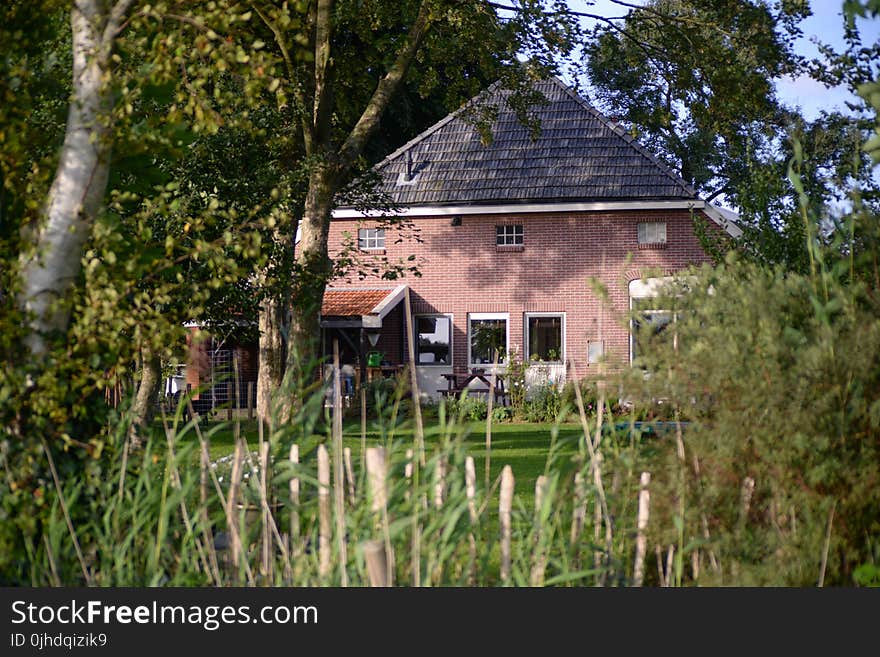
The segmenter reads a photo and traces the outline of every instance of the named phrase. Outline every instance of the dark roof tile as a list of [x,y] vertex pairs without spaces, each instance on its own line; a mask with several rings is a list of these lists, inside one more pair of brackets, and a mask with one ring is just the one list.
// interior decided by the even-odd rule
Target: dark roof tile
[[[552,78],[533,84],[550,102],[532,109],[541,121],[541,133],[536,142],[531,140],[528,128],[520,124],[504,101],[511,92],[496,86],[485,92],[483,99],[499,107],[499,114],[493,126],[493,143],[487,147],[482,144],[475,128],[461,119],[461,111],[451,114],[376,165],[382,180],[378,191],[389,195],[401,206],[511,203],[553,201],[559,202],[655,199],[679,200],[697,198],[694,190],[618,126],[614,125],[557,79]],[[419,177],[411,184],[397,184],[406,170],[408,152]]]

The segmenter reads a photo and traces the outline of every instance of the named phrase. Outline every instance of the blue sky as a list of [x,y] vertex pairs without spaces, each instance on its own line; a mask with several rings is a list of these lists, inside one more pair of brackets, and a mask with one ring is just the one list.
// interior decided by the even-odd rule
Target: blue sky
[[[802,107],[807,118],[815,118],[820,109],[832,109],[845,110],[845,101],[853,97],[846,88],[829,89],[807,76],[801,76],[800,78],[783,80],[778,86],[779,96],[788,103]],[[811,7],[814,15],[802,23],[804,37],[799,44],[798,51],[807,56],[815,56],[819,52],[810,39],[817,39],[842,51],[844,45],[843,38],[842,2],[838,0],[811,0]],[[880,19],[861,20],[857,23],[862,36],[862,42],[867,45],[880,40]]]
[[[845,88],[829,89],[807,76],[802,76],[796,79],[784,79],[778,83],[778,92],[782,100],[787,104],[801,107],[807,119],[814,119],[821,109],[845,111],[845,101],[853,97]],[[809,0],[814,15],[801,23],[804,35],[797,45],[798,53],[811,57],[818,55],[814,40],[830,44],[840,51],[844,47],[843,36],[842,0]],[[572,8],[609,16],[617,16],[625,13],[625,8],[606,0],[573,0],[569,3]],[[880,18],[871,20],[859,20],[858,24],[862,35],[863,43],[869,44],[880,40]],[[627,0],[633,4],[644,4],[644,0]]]

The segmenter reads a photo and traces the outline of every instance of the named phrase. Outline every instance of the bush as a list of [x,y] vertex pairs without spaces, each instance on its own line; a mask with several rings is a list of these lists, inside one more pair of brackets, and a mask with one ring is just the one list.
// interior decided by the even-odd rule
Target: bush
[[502,407],[493,407],[493,422],[503,423],[512,421],[514,416],[514,411],[512,407]]
[[[852,584],[855,569],[872,558],[868,538],[880,532],[880,352],[880,304],[873,289],[850,280],[844,267],[813,275],[799,275],[730,259],[717,269],[706,268],[690,282],[690,294],[667,303],[678,303],[679,351],[654,354],[649,378],[633,373],[629,385],[641,387],[635,398],[666,399],[664,418],[677,408],[694,417],[685,442],[687,463],[700,463],[687,469],[687,482],[669,481],[670,495],[682,485],[689,505],[682,522],[699,540],[704,521],[716,537],[719,558],[741,584],[815,585],[832,508],[834,512],[825,583]],[[673,441],[668,441],[667,468],[678,469]],[[742,491],[747,484],[754,489],[745,505]]]
[[526,421],[539,423],[556,421],[563,408],[562,394],[556,385],[549,383],[532,388],[523,408],[523,416]]
[[458,418],[462,421],[474,421],[485,420],[487,415],[488,409],[487,402],[482,399],[468,395],[462,398],[449,399],[447,402],[447,418],[452,419]]

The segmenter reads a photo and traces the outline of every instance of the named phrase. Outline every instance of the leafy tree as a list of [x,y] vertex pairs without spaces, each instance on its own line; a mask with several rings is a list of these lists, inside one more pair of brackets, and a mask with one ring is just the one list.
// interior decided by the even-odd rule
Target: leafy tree
[[585,45],[584,73],[600,105],[612,116],[628,125],[641,141],[680,173],[682,177],[710,200],[737,187],[737,162],[747,159],[755,139],[761,144],[774,138],[787,119],[774,91],[774,82],[782,76],[798,72],[801,64],[792,47],[800,33],[796,23],[809,12],[803,3],[782,3],[774,7],[760,0],[656,0],[643,7],[631,9],[622,27],[598,25]]
[[[476,93],[486,71],[494,70],[522,92],[514,98],[525,116],[526,70],[517,60],[517,52],[541,42],[545,53],[564,52],[568,42],[558,29],[556,43],[545,39],[555,29],[549,20],[537,25],[526,17],[504,22],[483,2],[448,2],[441,0],[393,3],[377,2],[359,3],[356,8],[344,1],[320,0],[300,5],[254,4],[255,10],[268,29],[284,67],[277,90],[299,127],[309,174],[300,227],[302,238],[297,250],[297,274],[292,291],[293,300],[286,363],[287,374],[302,387],[317,356],[318,312],[324,289],[333,271],[327,255],[330,217],[337,195],[365,165],[370,143],[405,86],[411,83],[424,98],[445,87],[448,106]],[[534,57],[531,65],[545,71],[547,62]],[[263,315],[277,313],[277,308],[265,307]],[[281,414],[289,414],[289,398]]]

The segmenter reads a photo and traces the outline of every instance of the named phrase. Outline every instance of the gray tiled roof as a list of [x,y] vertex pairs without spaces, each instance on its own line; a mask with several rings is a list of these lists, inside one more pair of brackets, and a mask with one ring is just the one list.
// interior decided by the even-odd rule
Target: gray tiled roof
[[[498,117],[492,127],[493,143],[484,146],[474,126],[463,119],[461,110],[450,115],[390,155],[375,167],[382,179],[379,190],[402,206],[610,201],[615,200],[676,200],[697,198],[694,190],[670,169],[661,163],[632,138],[555,78],[533,84],[550,102],[531,109],[540,119],[540,136],[533,142],[528,130],[502,101],[510,91],[491,87],[488,100],[499,107]],[[399,180],[406,175],[408,157],[417,176],[410,184],[400,184]]]

